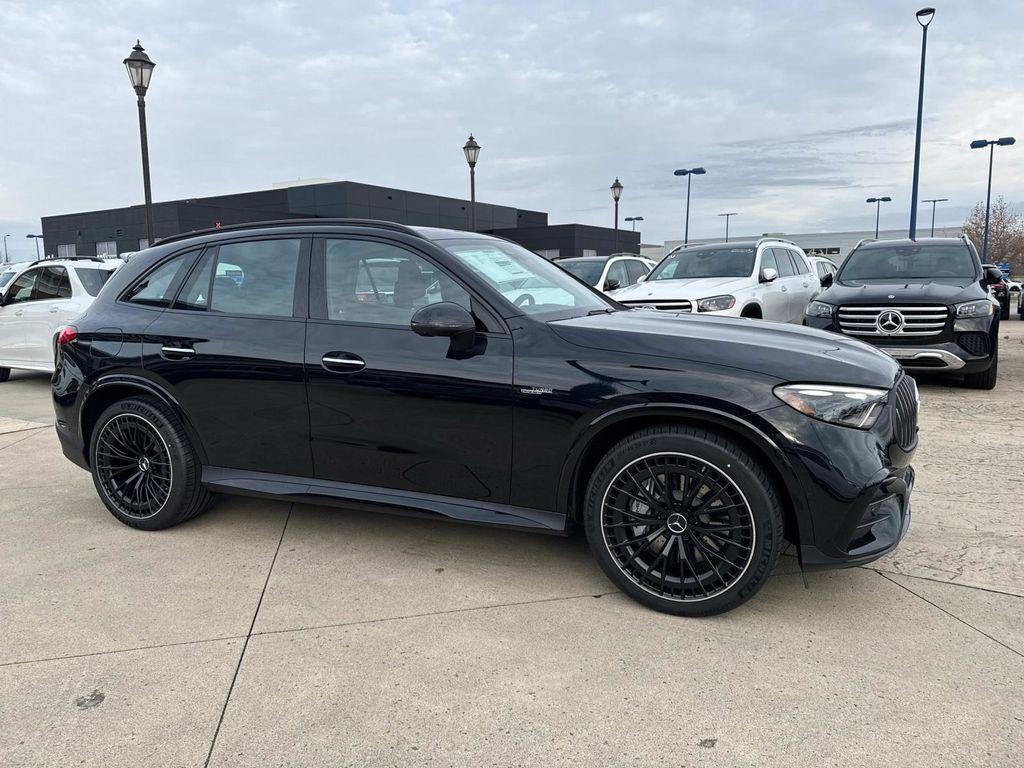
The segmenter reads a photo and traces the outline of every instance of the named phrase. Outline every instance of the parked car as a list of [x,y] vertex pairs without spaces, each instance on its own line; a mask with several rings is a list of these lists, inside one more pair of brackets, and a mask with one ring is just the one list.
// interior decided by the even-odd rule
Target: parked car
[[38,261],[21,265],[0,289],[0,383],[9,379],[11,369],[23,369],[50,372],[54,370],[57,338],[64,326],[87,309],[111,274],[120,266],[120,262],[110,262],[98,259],[76,258]]
[[1010,316],[1010,290],[1009,283],[1005,275],[997,265],[993,264],[983,264],[982,266],[987,274],[991,274],[994,278],[995,272],[999,273],[1001,279],[989,283],[989,290],[999,306],[999,315],[1001,320],[1008,320]]
[[655,266],[654,262],[635,255],[614,255],[610,256],[592,256],[565,258],[554,260],[556,264],[598,290],[611,291],[637,284],[647,276]]
[[838,268],[834,262],[826,257],[816,256],[808,256],[807,258],[819,281],[822,290],[824,289],[824,285],[827,280],[833,278]]
[[614,299],[628,306],[682,313],[709,314],[801,323],[806,304],[821,287],[802,251],[794,243],[776,238],[763,238],[756,241],[742,241],[675,248],[661,261],[641,284],[609,293]]
[[805,324],[852,336],[880,347],[908,369],[963,374],[965,386],[992,389],[997,379],[999,312],[988,287],[1002,280],[998,270],[983,269],[973,244],[964,236],[957,238],[932,238],[870,241],[861,243],[850,253],[826,291],[808,305]]
[[19,270],[18,266],[7,266],[0,271],[0,291],[2,291],[7,284],[18,274]]
[[[365,221],[315,219],[228,227],[166,239],[136,257],[112,277],[90,309],[61,335],[53,390],[57,433],[67,458],[91,471],[99,497],[118,521],[145,530],[167,528],[203,512],[218,492],[382,509],[490,525],[559,533],[581,524],[600,567],[620,589],[650,607],[673,614],[704,615],[730,610],[751,597],[767,580],[786,539],[797,545],[804,568],[871,562],[896,547],[908,527],[917,413],[916,387],[893,359],[865,345],[808,328],[628,310],[518,244],[481,234]],[[361,296],[360,275],[372,261],[396,260],[397,268],[375,274],[372,296]],[[241,284],[219,276],[226,268],[243,274]]]

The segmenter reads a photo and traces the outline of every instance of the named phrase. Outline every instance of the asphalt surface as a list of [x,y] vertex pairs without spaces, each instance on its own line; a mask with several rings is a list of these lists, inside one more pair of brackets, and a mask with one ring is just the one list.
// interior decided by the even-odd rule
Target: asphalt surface
[[88,475],[62,458],[53,429],[46,377],[16,373],[0,392],[0,766],[389,766],[393,765],[808,766],[1020,766],[1024,747],[1024,322],[1003,323],[999,383],[993,392],[961,389],[940,378],[919,379],[923,402],[912,528],[897,552],[868,568],[801,576],[792,558],[785,558],[762,593],[738,611],[705,621],[654,614],[619,594],[594,565],[583,541],[240,498],[225,499],[207,514],[172,530],[148,534],[121,525],[101,506]]

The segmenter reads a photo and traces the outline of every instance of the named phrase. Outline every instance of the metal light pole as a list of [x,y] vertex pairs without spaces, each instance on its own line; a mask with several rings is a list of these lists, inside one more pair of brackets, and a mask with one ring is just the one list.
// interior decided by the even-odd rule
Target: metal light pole
[[727,213],[721,213],[717,215],[720,217],[725,217],[726,222],[725,239],[726,244],[729,240],[729,221],[732,216],[739,215],[735,212],[729,212]]
[[935,222],[936,202],[945,202],[950,199],[944,198],[939,198],[937,199],[930,199],[922,200],[922,202],[931,203],[932,205],[931,228],[930,237],[934,237]]
[[989,236],[989,221],[994,151],[994,145],[1009,146],[1015,143],[1015,137],[1004,137],[996,140],[989,140],[981,139],[970,142],[970,148],[975,149],[983,148],[987,146],[990,148],[990,160],[989,164],[985,222],[984,229],[982,262],[987,263],[987,252]]
[[7,248],[7,238],[10,237],[10,234],[5,234],[3,239],[4,247],[4,262],[5,264],[9,263],[9,260]]
[[892,197],[886,196],[884,197],[875,197],[867,198],[865,202],[876,204],[876,215],[875,238],[877,241],[879,232],[879,226],[880,204],[883,202],[890,202]]
[[924,89],[927,34],[927,29],[935,14],[935,8],[927,7],[917,11],[916,18],[922,29],[922,40],[919,91],[913,174],[909,230],[909,237],[912,241],[916,238],[917,206],[919,181]]
[[152,246],[154,240],[152,203],[146,118],[145,107],[145,96],[155,66],[138,40],[132,52],[123,62],[127,70],[134,89],[138,98],[138,105],[141,145],[145,201],[148,246]]
[[615,247],[614,252],[619,253],[619,201],[623,190],[623,186],[617,176],[610,188],[614,202],[614,219]]
[[636,222],[640,222],[644,221],[644,217],[640,216],[634,217],[627,217],[623,220],[631,223],[632,229],[635,233]]
[[684,245],[688,245],[688,224],[690,204],[690,183],[692,175],[702,175],[706,173],[705,169],[701,167],[687,169],[678,169],[674,171],[674,176],[687,176],[687,182],[686,212],[684,234]]
[[27,234],[26,238],[34,239],[37,253],[37,261],[40,257],[39,248],[39,239],[43,239],[43,235],[39,234],[38,235],[34,234]]
[[475,169],[480,151],[481,147],[471,134],[463,147],[465,157],[470,169],[470,227],[471,231],[476,231],[475,210]]

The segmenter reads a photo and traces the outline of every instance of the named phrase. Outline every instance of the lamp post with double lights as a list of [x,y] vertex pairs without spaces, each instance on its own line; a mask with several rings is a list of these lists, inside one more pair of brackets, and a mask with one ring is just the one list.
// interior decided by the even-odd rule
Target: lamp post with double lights
[[732,216],[739,215],[735,212],[719,213],[718,216],[720,217],[724,217],[726,221],[725,236],[725,242],[727,243],[729,240],[729,221]]
[[143,172],[147,234],[147,245],[152,246],[154,242],[152,203],[145,101],[145,95],[148,89],[155,63],[148,56],[138,40],[132,51],[132,53],[123,61],[138,99],[138,106]]
[[909,237],[912,241],[916,238],[917,206],[920,170],[920,163],[922,128],[926,51],[928,27],[935,15],[935,9],[931,7],[925,7],[916,12],[916,18],[922,29],[922,38],[919,89],[913,174],[909,231]]
[[5,234],[3,239],[4,251],[4,262],[5,264],[9,263],[9,260],[7,246],[7,238],[10,237],[10,234]]
[[979,149],[988,146],[990,149],[990,156],[986,202],[986,209],[984,231],[984,239],[982,259],[982,263],[987,263],[987,252],[989,236],[989,221],[991,194],[994,153],[994,148],[996,145],[1003,146],[1012,146],[1015,142],[1015,137],[1005,137],[993,140],[980,139],[971,142],[970,149]]
[[37,261],[40,257],[39,244],[39,240],[43,238],[43,234],[27,234],[25,238],[34,239],[37,253]]
[[619,201],[624,188],[617,176],[610,188],[613,197],[614,205],[614,221],[615,243],[615,253],[619,252]]
[[644,216],[636,216],[634,217],[627,217],[623,220],[632,224],[632,231],[636,232],[636,222],[640,222],[644,221]]
[[921,200],[925,203],[931,203],[932,205],[931,226],[930,237],[934,237],[936,207],[937,202],[947,202],[949,198],[938,198],[936,199],[931,199]]
[[470,227],[471,231],[476,231],[475,208],[475,169],[481,148],[479,144],[471,134],[463,147],[465,157],[470,170]]
[[875,197],[867,198],[866,202],[870,204],[872,203],[876,204],[876,216],[875,239],[878,239],[879,229],[880,203],[885,202],[890,202],[892,197],[886,196],[884,197]]
[[702,166],[688,169],[678,169],[673,172],[675,176],[687,176],[687,186],[686,209],[684,233],[684,245],[688,244],[688,225],[690,205],[690,191],[691,177],[694,175],[702,175],[707,172]]

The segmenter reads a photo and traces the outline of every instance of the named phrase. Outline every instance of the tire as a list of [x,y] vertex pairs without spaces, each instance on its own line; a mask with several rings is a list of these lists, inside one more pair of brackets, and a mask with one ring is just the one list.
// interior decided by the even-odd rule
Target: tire
[[995,349],[990,367],[986,370],[978,373],[968,374],[964,376],[964,385],[969,388],[988,390],[992,389],[996,386],[998,373],[997,369],[998,365],[998,349]]
[[1010,317],[1010,304],[1009,295],[1008,293],[1004,301],[1000,301],[1000,320],[1008,320]]
[[126,525],[145,530],[157,530],[174,526],[199,514],[209,506],[213,495],[201,485],[201,464],[179,418],[172,408],[153,398],[141,396],[128,398],[112,404],[101,414],[91,435],[89,455],[94,484],[101,499],[113,516]]
[[11,373],[11,369],[9,368],[0,367],[0,383],[8,381]]
[[[741,447],[718,433],[692,427],[670,426],[644,429],[621,440],[600,460],[587,485],[583,521],[591,551],[609,579],[629,596],[654,610],[681,616],[708,616],[732,610],[753,596],[767,581],[783,547],[783,519],[781,499],[762,465]],[[665,498],[666,478],[673,488],[672,502],[661,509],[649,502]],[[687,508],[705,512],[683,514]]]

